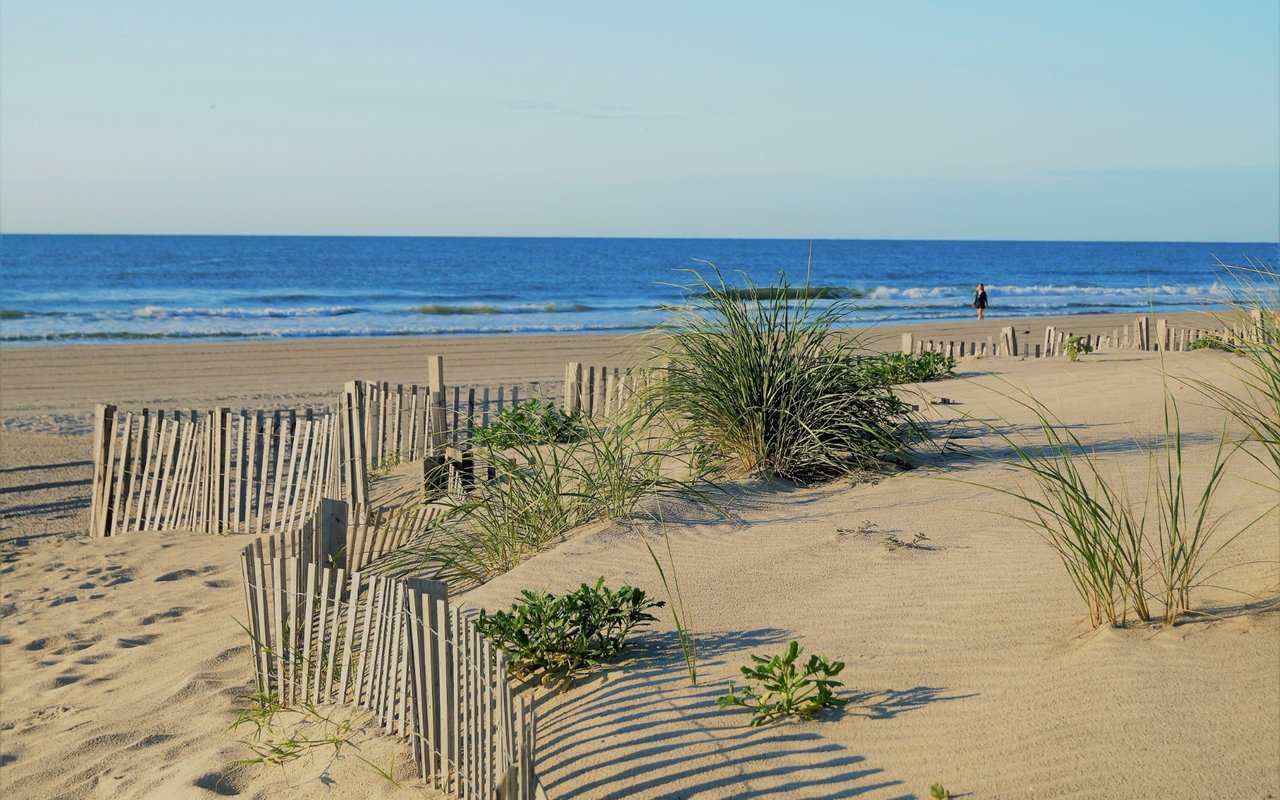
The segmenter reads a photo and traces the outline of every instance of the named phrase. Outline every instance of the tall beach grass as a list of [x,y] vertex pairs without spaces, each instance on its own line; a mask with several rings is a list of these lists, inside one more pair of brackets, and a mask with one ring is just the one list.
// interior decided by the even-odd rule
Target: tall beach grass
[[885,385],[872,380],[857,366],[861,344],[856,336],[840,329],[852,322],[853,307],[838,299],[820,306],[812,293],[791,285],[785,277],[769,292],[749,284],[746,290],[729,287],[716,265],[708,264],[709,276],[688,269],[692,284],[683,287],[687,300],[660,329],[667,343],[659,356],[665,365],[664,378],[656,388],[662,410],[692,437],[697,451],[716,455],[731,475],[777,476],[803,482],[833,477],[865,466],[901,446],[900,431],[909,421],[908,407]]
[[1187,450],[1178,409],[1165,387],[1163,429],[1157,439],[1133,443],[1147,456],[1147,480],[1135,489],[1077,437],[1065,423],[1034,397],[1016,400],[1035,417],[1042,441],[1001,436],[1016,455],[1012,465],[1031,478],[1032,488],[995,489],[1023,504],[1024,513],[1003,513],[1035,530],[1054,549],[1088,610],[1091,625],[1123,626],[1132,618],[1145,622],[1157,618],[1153,609],[1159,604],[1159,618],[1170,626],[1193,611],[1192,592],[1207,579],[1209,566],[1225,547],[1249,526],[1228,535],[1218,535],[1215,497],[1224,480],[1233,450],[1223,431],[1212,454],[1193,477],[1187,467]]

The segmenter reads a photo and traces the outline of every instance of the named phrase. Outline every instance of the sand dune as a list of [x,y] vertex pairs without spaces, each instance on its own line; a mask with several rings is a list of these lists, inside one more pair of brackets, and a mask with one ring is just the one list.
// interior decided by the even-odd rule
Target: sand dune
[[[1236,458],[1222,496],[1225,535],[1266,514],[1225,550],[1220,563],[1233,566],[1195,596],[1207,616],[1169,630],[1147,627],[1093,630],[1055,555],[1035,534],[994,512],[1014,509],[993,487],[1009,486],[1017,475],[998,460],[1006,448],[978,420],[1022,431],[1033,421],[1005,395],[1024,386],[1058,413],[1134,487],[1143,485],[1148,462],[1134,442],[1160,427],[1160,361],[1154,354],[1112,353],[1082,361],[965,360],[958,379],[922,386],[923,408],[938,421],[955,420],[967,456],[953,455],[874,481],[809,488],[745,483],[733,486],[735,517],[722,520],[700,508],[667,506],[663,529],[645,520],[594,526],[462,598],[469,606],[504,607],[522,587],[565,589],[599,577],[662,591],[644,542],[669,539],[699,644],[699,684],[689,685],[668,616],[639,636],[628,659],[582,680],[570,692],[539,694],[539,773],[552,798],[923,798],[938,780],[959,796],[1010,798],[1280,797],[1280,521],[1269,477],[1247,458]],[[231,766],[245,751],[228,728],[251,681],[237,564],[238,540],[173,533],[85,539],[89,447],[85,437],[20,431],[64,430],[96,400],[159,404],[256,403],[261,399],[318,401],[354,375],[421,382],[420,359],[445,346],[452,381],[557,379],[566,358],[605,361],[619,348],[617,340],[516,339],[31,349],[3,353],[5,428],[0,467],[4,520],[0,592],[0,792],[12,797],[421,797],[421,788],[392,786],[356,756],[408,770],[400,744],[363,732],[351,750],[278,768]],[[714,702],[751,653],[777,652],[793,637],[809,649],[846,661],[847,708],[817,720],[748,729],[745,711],[717,711]],[[1202,469],[1221,429],[1223,417],[1175,379],[1194,469]],[[1165,358],[1170,373],[1232,381],[1230,357],[1200,351]],[[923,531],[930,550],[887,549],[884,536],[909,537]],[[923,402],[942,394],[958,402],[945,407]]]

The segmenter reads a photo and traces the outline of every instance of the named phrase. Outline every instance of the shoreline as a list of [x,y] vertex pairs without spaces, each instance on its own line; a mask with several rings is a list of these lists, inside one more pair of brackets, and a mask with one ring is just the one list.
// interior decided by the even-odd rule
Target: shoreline
[[[426,358],[437,354],[445,358],[446,383],[450,385],[560,382],[566,362],[613,366],[639,363],[652,334],[495,334],[491,335],[263,340],[223,342],[154,342],[114,345],[68,345],[0,349],[0,414],[7,429],[14,429],[13,420],[33,416],[88,414],[95,403],[188,405],[225,403],[238,399],[271,403],[311,404],[327,402],[346,381],[359,378],[407,384],[426,383]],[[1078,334],[1106,334],[1133,322],[1134,315],[1096,314],[1059,317],[993,317],[983,321],[901,324],[857,328],[870,351],[898,350],[902,333],[911,332],[918,339],[984,341],[989,336],[998,338],[1001,327],[1012,325],[1029,342],[1039,341],[1047,324]],[[1165,315],[1174,324],[1209,328],[1211,317],[1202,311]]]

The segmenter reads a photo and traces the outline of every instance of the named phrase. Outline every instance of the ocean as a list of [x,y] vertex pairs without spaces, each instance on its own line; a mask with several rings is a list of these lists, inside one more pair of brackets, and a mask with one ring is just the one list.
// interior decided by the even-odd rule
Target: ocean
[[809,283],[854,306],[859,322],[887,324],[968,319],[974,287],[980,280],[988,286],[990,318],[1113,312],[1174,311],[1218,305],[1224,298],[1214,259],[1237,264],[1250,257],[1275,265],[1277,244],[848,240],[523,238],[20,235],[0,235],[0,340],[5,346],[152,340],[210,340],[460,334],[629,332],[650,328],[664,318],[664,308],[680,302],[692,268],[707,273],[711,261],[736,285],[773,283],[780,271],[802,284],[813,247]]

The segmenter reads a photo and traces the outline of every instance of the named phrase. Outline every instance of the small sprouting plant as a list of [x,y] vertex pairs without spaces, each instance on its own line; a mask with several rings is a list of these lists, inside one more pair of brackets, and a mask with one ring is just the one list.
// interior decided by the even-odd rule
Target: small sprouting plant
[[854,528],[837,528],[837,534],[848,534],[852,533],[864,535],[868,535],[877,532],[878,528],[877,524],[869,520],[864,520]]
[[759,726],[780,717],[794,716],[804,719],[811,718],[824,708],[842,708],[848,701],[836,696],[835,689],[843,684],[834,678],[845,668],[845,662],[828,660],[824,657],[813,653],[805,663],[797,664],[803,648],[794,639],[783,654],[770,657],[751,655],[753,664],[741,667],[742,676],[758,685],[745,687],[738,691],[731,682],[728,693],[717,700],[718,707],[742,706],[753,710],[750,726]]
[[930,540],[923,532],[917,532],[911,541],[901,539],[894,534],[888,534],[883,541],[884,546],[891,551],[904,548],[915,549],[931,549],[924,543]]
[[542,671],[544,686],[559,679],[571,680],[574,675],[612,658],[622,651],[632,629],[657,619],[647,611],[665,606],[664,602],[650,600],[642,589],[625,586],[616,591],[606,588],[602,576],[593,587],[585,583],[573,592],[560,597],[544,591],[522,591],[522,601],[514,603],[508,611],[481,612],[475,623],[480,633],[508,654],[508,670],[515,678],[524,679]]
[[1073,335],[1067,338],[1064,349],[1070,360],[1074,362],[1078,360],[1080,355],[1093,352],[1093,346],[1082,337]]
[[318,748],[331,748],[336,756],[355,734],[357,728],[368,716],[367,712],[357,717],[339,720],[323,713],[314,704],[305,701],[296,707],[286,706],[272,693],[258,693],[244,698],[247,704],[238,710],[236,719],[230,729],[238,732],[245,727],[253,728],[251,734],[239,740],[253,755],[232,762],[238,764],[282,765]]
[[932,800],[951,800],[952,796],[949,790],[948,790],[939,782],[935,782],[930,787],[929,792]]
[[697,686],[697,646],[691,629],[689,613],[683,599],[669,537],[663,525],[662,530],[671,569],[671,578],[669,582],[667,573],[652,546],[646,540],[645,544],[654,563],[670,602],[670,608],[679,643],[691,685]]
[[587,433],[584,415],[579,411],[565,411],[552,404],[533,399],[512,408],[504,409],[484,428],[474,433],[470,441],[473,446],[497,450],[528,445],[576,443],[583,440]]

